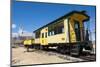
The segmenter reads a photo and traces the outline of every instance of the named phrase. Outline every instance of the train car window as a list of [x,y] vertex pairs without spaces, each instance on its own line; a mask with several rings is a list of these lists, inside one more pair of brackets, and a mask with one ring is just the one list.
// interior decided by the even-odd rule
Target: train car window
[[57,34],[63,33],[64,31],[64,27],[58,27],[58,31]]
[[64,33],[64,26],[62,29],[62,33]]
[[44,33],[42,33],[42,38],[44,38]]
[[48,36],[51,36],[51,32],[52,31],[48,32]]
[[36,32],[35,34],[35,38],[40,38],[40,32]]
[[55,30],[55,36],[57,33],[57,27]]
[[47,32],[45,32],[45,36],[47,39]]
[[53,32],[52,30],[51,35],[54,35],[54,31]]
[[53,30],[53,35],[55,35],[55,32]]
[[75,24],[75,29],[78,29],[78,24]]
[[52,36],[52,32],[51,30],[51,34]]

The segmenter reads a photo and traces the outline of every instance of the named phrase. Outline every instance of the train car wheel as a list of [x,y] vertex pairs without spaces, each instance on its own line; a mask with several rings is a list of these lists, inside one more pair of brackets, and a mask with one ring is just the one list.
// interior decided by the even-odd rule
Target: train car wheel
[[80,44],[73,44],[75,45],[71,45],[70,50],[70,55],[73,56],[78,56],[76,57],[80,56],[81,52],[82,52]]
[[44,46],[42,45],[40,45],[40,49],[43,50],[44,48]]
[[26,45],[27,52],[29,52],[29,45]]

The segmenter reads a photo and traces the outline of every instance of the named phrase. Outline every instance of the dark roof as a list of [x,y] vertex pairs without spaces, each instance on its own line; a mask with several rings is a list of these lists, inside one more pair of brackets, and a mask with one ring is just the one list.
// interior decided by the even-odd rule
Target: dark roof
[[88,19],[87,19],[83,21],[89,20],[89,16],[86,14],[85,15],[85,11],[73,11],[71,12],[66,14],[62,16],[51,22],[41,27],[34,31],[32,32],[35,32],[42,29],[43,28],[48,26],[49,25],[54,23],[59,20],[65,18],[63,17],[68,17],[74,14],[75,13],[82,14],[88,17]]

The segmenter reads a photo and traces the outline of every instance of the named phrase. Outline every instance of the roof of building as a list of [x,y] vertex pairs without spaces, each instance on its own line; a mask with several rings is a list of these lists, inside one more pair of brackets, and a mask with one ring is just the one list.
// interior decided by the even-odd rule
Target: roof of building
[[31,33],[27,32],[29,33],[18,34],[20,33],[12,33],[12,37],[16,37],[20,36],[25,37],[34,37],[34,35],[35,34]]
[[73,11],[71,12],[66,14],[62,16],[51,22],[41,27],[34,31],[33,32],[39,31],[40,30],[45,27],[47,27],[47,26],[52,24],[58,21],[59,20],[65,18],[63,17],[68,17],[74,14],[74,13],[83,14],[83,15],[88,17],[88,19],[87,19],[83,21],[89,20],[89,16],[86,14],[85,15],[85,11]]

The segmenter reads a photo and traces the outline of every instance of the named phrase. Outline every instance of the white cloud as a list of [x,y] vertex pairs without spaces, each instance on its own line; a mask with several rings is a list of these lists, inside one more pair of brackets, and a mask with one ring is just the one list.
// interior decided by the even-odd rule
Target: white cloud
[[15,29],[16,28],[16,24],[12,24],[12,28]]

